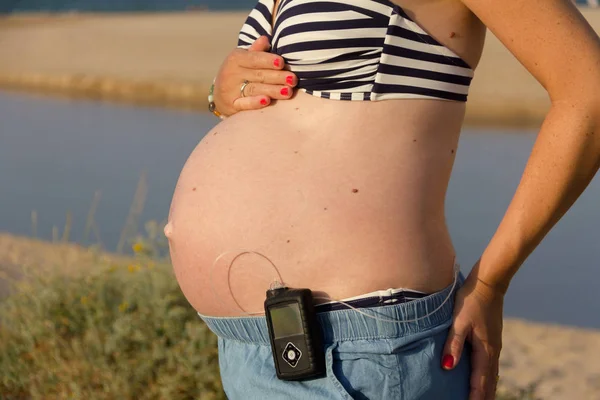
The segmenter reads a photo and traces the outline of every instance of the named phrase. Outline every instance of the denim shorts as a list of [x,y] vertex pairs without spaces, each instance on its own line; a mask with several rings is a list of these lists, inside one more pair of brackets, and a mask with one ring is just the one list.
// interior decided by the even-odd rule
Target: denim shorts
[[[218,337],[219,363],[222,382],[227,397],[232,400],[276,399],[289,400],[297,399],[316,400],[320,399],[427,400],[468,400],[470,373],[470,349],[467,342],[461,359],[456,367],[449,372],[441,368],[441,361],[444,345],[452,320],[454,293],[452,285],[441,291],[406,303],[363,308],[359,311],[384,320],[392,319],[405,322],[391,322],[374,319],[350,309],[320,312],[317,317],[323,335],[326,365],[326,375],[320,378],[303,381],[282,381],[276,376],[265,317],[240,317],[232,318],[199,316]],[[460,277],[454,291],[463,283]]]

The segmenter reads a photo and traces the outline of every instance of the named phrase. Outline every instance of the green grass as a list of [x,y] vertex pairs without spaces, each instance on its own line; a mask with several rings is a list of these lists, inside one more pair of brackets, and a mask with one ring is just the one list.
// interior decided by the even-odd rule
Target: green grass
[[7,399],[192,399],[224,399],[218,369],[216,338],[205,326],[184,299],[172,274],[170,265],[140,257],[136,262],[126,265],[99,265],[94,271],[68,276],[57,274],[31,276],[18,284],[17,290],[0,304],[0,399]]

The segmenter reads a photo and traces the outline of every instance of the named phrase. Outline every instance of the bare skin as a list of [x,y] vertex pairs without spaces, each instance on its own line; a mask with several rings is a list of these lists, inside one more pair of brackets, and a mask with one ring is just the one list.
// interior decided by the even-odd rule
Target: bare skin
[[[188,301],[203,315],[236,316],[261,310],[265,291],[277,275],[268,261],[255,255],[245,255],[236,260],[228,279],[227,266],[236,253],[246,250],[257,251],[272,260],[288,287],[307,287],[339,299],[390,287],[404,287],[433,293],[451,284],[454,252],[445,222],[444,209],[445,194],[454,160],[465,104],[434,100],[394,100],[379,102],[343,102],[321,99],[299,93],[284,101],[272,90],[284,86],[287,72],[275,69],[262,75],[248,87],[253,96],[217,104],[221,111],[232,115],[208,133],[188,159],[177,185],[165,234],[169,237],[175,274]],[[553,102],[516,195],[495,236],[458,294],[454,322],[444,354],[452,355],[451,369],[460,356],[465,339],[474,344],[471,399],[493,399],[501,342],[503,296],[510,279],[536,245],[583,190],[598,168],[600,149],[600,41],[568,0],[512,0],[500,3],[489,0],[406,0],[398,2],[424,29],[475,68],[481,55],[486,24],[547,89]],[[217,81],[238,91],[240,82],[223,74],[234,69],[225,63]],[[213,269],[211,265],[220,254],[230,251]],[[267,99],[268,108],[259,100]]]
[[[444,197],[456,151],[464,110],[464,103],[432,100],[400,100],[380,102],[347,102],[329,101],[298,93],[291,100],[275,102],[267,108],[237,114],[221,123],[203,139],[188,161],[181,175],[173,201],[169,227],[177,274],[184,274],[196,293],[190,296],[191,303],[202,313],[213,315],[241,315],[240,309],[224,309],[210,293],[198,287],[197,280],[186,276],[201,265],[205,270],[222,251],[244,249],[259,251],[274,260],[287,284],[323,290],[335,299],[384,288],[401,286],[431,292],[439,290],[451,283],[454,253],[444,221]],[[485,29],[465,7],[455,2],[410,2],[403,5],[414,19],[471,65],[476,65],[481,54]],[[273,277],[273,270],[257,257],[243,257],[252,267],[235,265],[232,284],[241,276],[235,296],[247,310],[261,310],[263,293]],[[199,249],[192,254],[177,241],[177,235],[186,236],[185,245]],[[264,276],[259,285],[249,282],[248,272]],[[451,17],[431,19],[432,8]],[[373,277],[365,273],[370,265],[378,265]],[[229,232],[222,241],[216,240],[216,231]],[[201,212],[202,224],[188,217]],[[211,252],[198,250],[207,246],[215,249]]]
[[[264,110],[239,113],[221,123],[203,139],[188,161],[181,175],[173,201],[169,229],[175,270],[184,292],[197,311],[209,315],[238,315],[243,314],[228,297],[227,281],[222,273],[234,254],[223,259],[214,272],[214,285],[227,307],[215,299],[207,279],[212,262],[223,251],[249,249],[267,255],[276,265],[286,284],[295,287],[308,287],[339,299],[389,287],[406,287],[427,292],[437,292],[451,283],[454,252],[445,223],[444,197],[456,151],[464,110],[464,103],[430,100],[343,103],[316,98],[299,92],[292,100],[279,102]],[[482,49],[484,30],[465,7],[457,3],[440,3],[439,12],[453,16],[444,22],[431,20],[426,22],[436,27],[430,33],[459,54],[471,65],[476,65]],[[261,310],[265,292],[274,276],[274,270],[259,257],[246,256],[236,261],[231,277],[231,287],[237,301],[248,311]],[[406,6],[416,20],[432,13],[425,3],[415,2]]]

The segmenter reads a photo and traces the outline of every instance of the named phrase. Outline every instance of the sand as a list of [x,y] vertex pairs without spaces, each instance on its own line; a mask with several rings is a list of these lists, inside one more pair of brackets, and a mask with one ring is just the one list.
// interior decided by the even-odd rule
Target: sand
[[236,44],[236,31],[241,25],[243,14],[222,14],[193,12],[176,14],[95,15],[32,16],[0,18],[0,87],[15,89],[26,89],[105,99],[178,106],[205,110],[207,92],[215,72],[226,55]]
[[[158,14],[121,14],[115,15],[71,14],[59,16],[16,16],[0,17],[0,88],[47,92],[94,98],[163,105],[205,110],[207,90],[223,59],[235,46],[237,33],[247,13],[197,12]],[[481,63],[477,70],[471,90],[466,121],[472,125],[539,125],[550,105],[545,91],[498,41],[489,33]],[[582,11],[595,29],[600,33],[600,9]]]
[[[505,319],[504,344],[500,362],[501,390],[509,390],[537,385],[537,397],[546,400],[600,400],[600,330],[589,330],[564,326],[536,323],[509,318]],[[88,271],[101,260],[128,263],[126,258],[83,248],[74,244],[62,243],[53,244],[48,242],[0,233],[0,301],[6,294],[7,285],[2,276],[18,277],[24,269],[55,268],[59,265],[64,272],[74,271]]]
[[583,400],[600,400],[600,331],[579,329],[563,326],[533,323],[521,320],[507,319],[502,337],[504,342],[500,362],[500,369],[502,388],[516,387],[523,388],[539,382],[536,394],[540,399]]

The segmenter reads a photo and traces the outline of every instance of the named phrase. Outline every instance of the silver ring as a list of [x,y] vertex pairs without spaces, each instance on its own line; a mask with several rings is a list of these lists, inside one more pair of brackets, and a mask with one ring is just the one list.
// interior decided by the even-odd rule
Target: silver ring
[[249,81],[248,80],[244,80],[243,84],[241,85],[240,90],[241,97],[246,97],[244,91],[246,87],[249,83]]

